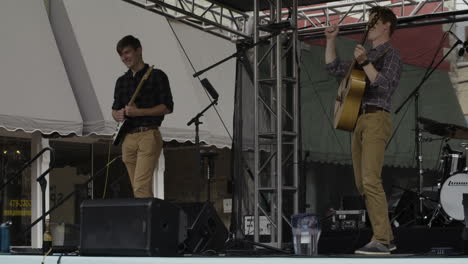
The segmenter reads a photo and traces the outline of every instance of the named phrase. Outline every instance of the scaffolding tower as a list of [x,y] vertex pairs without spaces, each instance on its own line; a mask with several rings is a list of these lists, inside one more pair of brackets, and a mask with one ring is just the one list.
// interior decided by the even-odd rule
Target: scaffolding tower
[[[298,88],[299,80],[297,62],[298,57],[297,18],[297,0],[293,0],[293,6],[284,7],[281,0],[270,1],[268,23],[264,23],[264,19],[260,19],[259,0],[254,0],[254,43],[258,42],[265,35],[269,40],[269,44],[265,46],[254,46],[254,91],[255,95],[254,164],[254,242],[260,242],[261,231],[269,236],[269,241],[263,241],[279,248],[283,248],[283,230],[285,225],[290,225],[290,216],[298,212],[298,189],[299,173],[298,169],[299,149],[299,105]],[[261,217],[266,217],[268,224],[260,229]],[[288,8],[290,13],[284,17],[282,13],[283,8]]]

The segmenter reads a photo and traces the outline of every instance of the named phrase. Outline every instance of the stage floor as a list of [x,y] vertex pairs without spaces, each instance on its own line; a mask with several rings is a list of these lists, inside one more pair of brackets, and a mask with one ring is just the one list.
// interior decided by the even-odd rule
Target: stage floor
[[[59,256],[48,256],[45,261],[45,264],[54,264],[58,263],[65,264],[199,264],[241,264],[300,264],[335,264],[373,264],[377,263],[382,264],[396,263],[407,264],[431,264],[435,263],[440,264],[449,264],[468,263],[468,257],[447,257],[443,256],[439,257],[428,256],[398,255],[393,255],[385,257],[360,257],[353,255],[344,255],[340,256],[332,256],[326,257],[322,256],[310,258],[312,257],[175,257],[171,258],[149,257],[93,257],[71,256],[64,256],[59,261]],[[36,264],[41,263],[43,256],[2,255],[0,258],[0,264]]]

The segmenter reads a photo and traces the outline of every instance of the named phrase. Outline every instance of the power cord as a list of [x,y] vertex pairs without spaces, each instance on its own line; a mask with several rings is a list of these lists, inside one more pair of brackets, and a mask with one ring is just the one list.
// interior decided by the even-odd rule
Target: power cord
[[[106,194],[107,186],[108,182],[109,170],[109,166],[107,166],[106,171],[105,181],[103,193],[102,199],[104,199]],[[111,142],[109,141],[108,153],[107,164],[108,165],[109,165],[111,153]]]
[[41,264],[45,264],[45,260],[47,256],[51,253],[52,249],[52,247],[44,254],[43,259],[41,263]]
[[[169,19],[167,17],[166,19],[175,37],[184,53],[184,54],[192,68],[195,73],[196,71],[196,70],[192,62],[180,40],[171,23]],[[233,140],[232,136],[227,127],[216,106],[217,105],[213,105],[214,108],[223,126],[231,141]],[[204,89],[207,96],[211,104],[213,101],[206,90],[207,89]],[[201,80],[199,76],[198,75],[197,77],[200,82]]]
[[65,255],[63,253],[61,254],[60,255],[57,261],[57,264],[61,264],[61,258]]

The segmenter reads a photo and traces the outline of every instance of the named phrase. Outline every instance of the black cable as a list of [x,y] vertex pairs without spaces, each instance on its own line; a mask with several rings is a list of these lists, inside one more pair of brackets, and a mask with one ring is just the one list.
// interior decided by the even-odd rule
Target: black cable
[[405,111],[398,122],[397,125],[393,131],[391,136],[386,145],[385,150],[387,150],[390,144],[395,136],[397,131],[398,131],[400,126],[401,126],[402,122],[406,115],[410,107],[410,104],[408,104]]
[[61,258],[65,255],[63,253],[61,254],[60,255],[57,261],[57,264],[61,264]]
[[[333,134],[340,147],[341,150],[344,154],[344,148],[341,143],[336,133],[336,131],[333,127],[333,124],[330,118],[327,113],[326,109],[319,95],[317,90],[316,90],[314,85],[311,85],[313,90],[316,95],[322,110],[322,111],[326,117],[329,125],[332,127]],[[311,76],[309,72],[306,67],[305,71],[311,84],[313,83],[312,80]]]
[[439,147],[439,151],[437,157],[436,162],[434,166],[433,170],[439,170],[440,168],[440,160],[439,158],[442,152],[443,146],[445,142],[445,140],[441,140],[441,143]]
[[[431,70],[437,56],[441,49],[442,49],[444,41],[445,41],[449,33],[445,32],[439,43],[439,45],[436,51],[430,64],[426,69],[426,71],[422,79],[422,82],[424,82],[429,78],[428,74],[430,70]],[[403,114],[397,126],[394,130],[387,144],[385,149],[387,149],[394,137],[407,113],[409,108],[409,104],[406,110]],[[455,23],[452,23],[452,24],[449,29],[449,31],[451,30]],[[416,123],[419,120],[415,120]]]
[[[181,48],[183,50],[184,54],[191,66],[194,72],[197,72],[193,64],[180,40],[171,23],[167,17],[166,19],[171,29]],[[213,105],[214,108],[221,122],[231,141],[233,140],[232,136],[227,127],[223,119],[219,113],[217,108],[216,105]],[[203,89],[205,92],[211,104],[213,101],[206,90],[207,89]],[[201,80],[199,76],[198,75],[197,78],[200,82]]]

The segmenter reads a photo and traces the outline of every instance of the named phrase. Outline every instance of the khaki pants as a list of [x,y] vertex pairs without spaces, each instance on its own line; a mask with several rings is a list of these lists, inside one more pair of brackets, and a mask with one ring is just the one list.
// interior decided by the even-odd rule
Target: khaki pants
[[159,157],[162,149],[163,143],[159,129],[152,129],[147,131],[129,134],[126,135],[122,145],[122,157],[127,169],[135,198],[153,198],[153,173],[155,169],[157,169]]
[[393,236],[388,215],[388,209],[386,197],[383,187],[381,173],[383,165],[385,146],[391,134],[392,124],[389,113],[382,111],[365,114],[359,116],[352,138],[352,155],[355,179],[356,185],[359,193],[364,196],[366,206],[373,230],[373,235],[372,240],[385,244],[389,244],[389,242],[393,240]]

